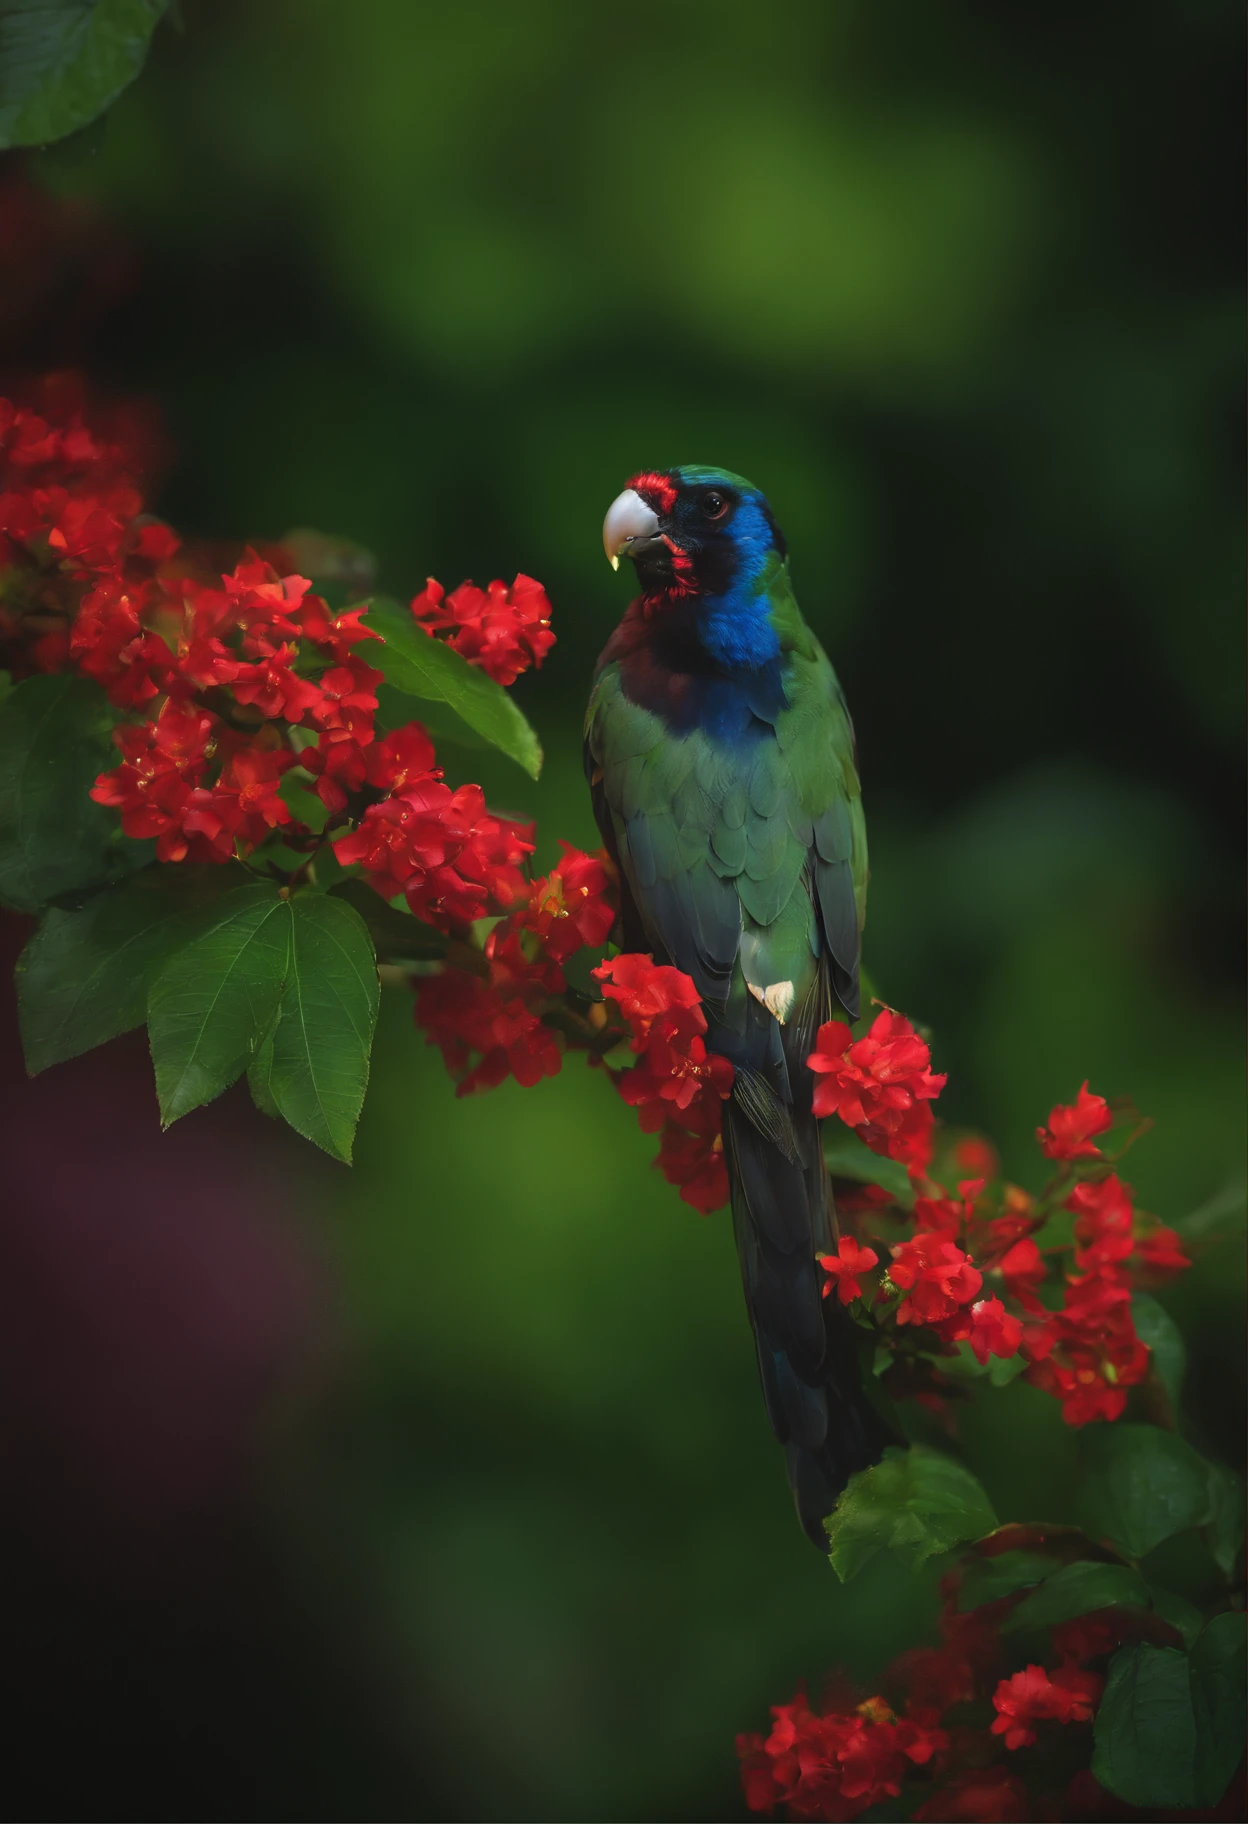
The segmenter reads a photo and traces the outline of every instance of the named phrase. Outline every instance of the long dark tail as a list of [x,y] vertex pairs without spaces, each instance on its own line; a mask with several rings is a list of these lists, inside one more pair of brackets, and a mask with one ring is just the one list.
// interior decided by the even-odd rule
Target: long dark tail
[[816,1254],[834,1247],[835,1213],[814,1116],[789,1110],[782,1124],[761,1122],[746,1093],[724,1104],[724,1144],[731,1185],[732,1212],[745,1294],[770,1423],[784,1449],[796,1507],[804,1530],[822,1552],[828,1549],[823,1522],[852,1474],[876,1462],[887,1444],[899,1441],[866,1395],[856,1326],[836,1299],[823,1300]]

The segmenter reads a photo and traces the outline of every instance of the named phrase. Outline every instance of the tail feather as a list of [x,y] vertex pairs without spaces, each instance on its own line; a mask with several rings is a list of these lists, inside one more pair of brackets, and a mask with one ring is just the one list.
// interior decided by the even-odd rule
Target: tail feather
[[859,1360],[857,1327],[836,1300],[823,1300],[816,1254],[831,1247],[834,1224],[831,1197],[814,1116],[794,1112],[793,1127],[799,1157],[796,1161],[756,1127],[747,1111],[730,1099],[724,1110],[725,1153],[747,1310],[754,1333],[760,1373],[770,1424],[785,1450],[790,1482],[802,1527],[821,1550],[828,1549],[823,1522],[852,1474],[876,1461],[886,1445],[897,1440],[868,1397]]

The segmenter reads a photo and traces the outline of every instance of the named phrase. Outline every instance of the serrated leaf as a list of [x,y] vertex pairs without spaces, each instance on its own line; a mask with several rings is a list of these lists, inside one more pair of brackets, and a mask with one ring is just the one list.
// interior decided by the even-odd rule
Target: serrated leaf
[[513,760],[535,780],[541,771],[542,753],[534,731],[507,691],[445,643],[424,632],[408,611],[388,597],[373,597],[365,621],[382,636],[383,646],[369,646],[368,660],[384,672],[387,683],[410,697],[448,705],[469,727]]
[[205,913],[195,936],[180,946],[155,977],[148,996],[149,1034],[162,1120],[165,1126],[215,1097],[234,1082],[255,1056],[277,1016],[289,970],[292,921],[290,907],[275,885],[259,884],[232,890]]
[[1177,1422],[1183,1377],[1186,1369],[1186,1348],[1180,1331],[1164,1307],[1152,1295],[1136,1292],[1131,1299],[1132,1315],[1138,1337],[1151,1351],[1153,1368],[1165,1391],[1172,1418]]
[[839,1122],[824,1123],[823,1140],[824,1157],[831,1174],[864,1183],[876,1184],[890,1192],[894,1199],[908,1207],[913,1199],[913,1189],[906,1167],[899,1162],[879,1156]]
[[1228,1580],[1233,1578],[1244,1544],[1245,1522],[1245,1491],[1243,1478],[1221,1462],[1209,1462],[1208,1468],[1209,1515],[1205,1530],[1205,1536],[1215,1562]]
[[1243,1612],[1222,1614],[1209,1623],[1192,1648],[1190,1657],[1191,1691],[1196,1730],[1194,1797],[1196,1806],[1211,1808],[1218,1805],[1234,1775],[1244,1748],[1246,1702],[1248,1698],[1248,1635]]
[[31,677],[16,687],[0,706],[0,900],[18,911],[35,912],[63,893],[99,886],[115,875],[122,863],[115,815],[88,797],[96,776],[118,758],[111,741],[112,714],[99,686],[71,674]]
[[168,0],[8,0],[0,9],[0,148],[49,144],[79,130],[101,113],[139,73],[146,56],[152,32]]
[[825,1524],[829,1540],[831,1561],[842,1581],[847,1581],[882,1549],[893,1549],[917,1571],[928,1558],[991,1531],[998,1522],[979,1480],[953,1459],[918,1445],[907,1451],[890,1446],[880,1463],[853,1476]]
[[1194,1806],[1196,1732],[1187,1653],[1136,1642],[1119,1650],[1111,1660],[1106,1686],[1095,1718],[1092,1772],[1098,1781],[1128,1803],[1149,1809],[1186,1809]]
[[1080,1446],[1081,1477],[1078,1492],[1078,1518],[1092,1538],[1111,1540],[1130,1558],[1139,1559],[1173,1535],[1204,1524],[1209,1512],[1208,1467],[1193,1449],[1174,1434],[1149,1425],[1099,1424],[1086,1428]]
[[1050,1626],[1099,1609],[1115,1606],[1149,1607],[1149,1589],[1139,1574],[1127,1566],[1088,1561],[1076,1561],[1051,1572],[1035,1591],[1016,1607],[1001,1625],[1001,1632],[1015,1632],[1036,1627]]
[[225,867],[164,866],[156,864],[125,884],[104,889],[76,910],[50,909],[24,949],[15,969],[19,1020],[27,1069],[31,1075],[78,1055],[144,1022],[149,982],[183,937],[188,911],[232,889],[241,870]]
[[290,900],[291,928],[289,976],[278,1015],[256,1068],[263,1095],[297,1131],[340,1160],[350,1163],[353,1137],[367,1085],[370,1053],[380,998],[374,949],[363,920],[353,907],[337,896],[303,892]]
[[1019,1590],[1039,1584],[1054,1571],[1054,1559],[1041,1554],[1025,1551],[1007,1551],[990,1558],[976,1557],[965,1563],[961,1573],[957,1605],[959,1612],[966,1612],[998,1600]]

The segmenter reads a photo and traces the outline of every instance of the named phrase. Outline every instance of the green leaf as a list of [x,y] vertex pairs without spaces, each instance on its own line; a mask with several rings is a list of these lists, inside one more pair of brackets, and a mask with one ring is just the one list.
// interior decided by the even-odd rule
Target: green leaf
[[[449,704],[422,699],[417,710],[417,717],[439,747],[446,741],[477,752],[488,751],[492,744],[473,729]],[[412,720],[414,708],[412,697],[383,683],[378,689],[378,707],[375,720],[379,730],[386,732],[404,725]]]
[[1131,1804],[1152,1810],[1192,1808],[1195,1803],[1194,1770],[1197,1740],[1187,1653],[1137,1642],[1118,1651],[1111,1660],[1106,1687],[1095,1719],[1092,1773],[1101,1784]]
[[1171,1536],[1205,1523],[1209,1512],[1208,1467],[1193,1449],[1175,1434],[1147,1425],[1099,1424],[1086,1428],[1080,1446],[1081,1475],[1078,1498],[1080,1523],[1091,1537],[1115,1542],[1129,1558],[1140,1559]]
[[276,885],[260,884],[234,889],[208,910],[196,935],[179,948],[156,976],[148,996],[149,1033],[162,1121],[166,1127],[194,1108],[214,1099],[248,1067],[277,1016],[289,969],[292,921],[289,901],[281,898]]
[[991,1558],[973,1557],[962,1569],[957,1605],[959,1612],[966,1612],[1043,1581],[1054,1569],[1054,1559],[1038,1553],[1023,1551],[1007,1551]]
[[1150,1584],[1152,1607],[1155,1613],[1172,1627],[1182,1636],[1185,1646],[1190,1648],[1200,1634],[1204,1624],[1203,1614],[1194,1604],[1173,1592]]
[[65,673],[29,678],[13,690],[0,706],[0,900],[19,911],[36,911],[61,894],[102,884],[123,867],[115,814],[91,800],[88,793],[97,775],[119,757],[111,742],[112,715],[99,686]]
[[535,780],[540,772],[543,757],[535,734],[509,693],[447,644],[425,633],[407,611],[389,597],[373,597],[365,621],[382,637],[383,645],[369,649],[368,660],[383,670],[387,683],[410,697],[447,704],[469,727],[513,760]]
[[1076,1561],[1052,1572],[1038,1588],[1012,1611],[1001,1627],[1002,1633],[1053,1625],[1096,1610],[1113,1606],[1149,1607],[1149,1590],[1143,1579],[1127,1566],[1088,1561]]
[[1132,1314],[1138,1338],[1148,1346],[1152,1354],[1152,1365],[1165,1390],[1172,1417],[1177,1421],[1183,1376],[1186,1369],[1186,1350],[1182,1336],[1170,1315],[1156,1299],[1146,1293],[1134,1293],[1131,1303]]
[[1208,1624],[1190,1653],[1191,1692],[1196,1731],[1194,1794],[1196,1806],[1212,1808],[1218,1804],[1235,1773],[1244,1747],[1246,1703],[1248,1699],[1248,1637],[1244,1613],[1223,1613]]
[[149,981],[184,936],[187,911],[233,888],[242,870],[234,868],[154,865],[125,884],[104,889],[76,910],[49,909],[15,966],[18,1012],[27,1069],[31,1075],[84,1052],[144,1022]]
[[137,75],[145,59],[151,35],[168,0],[6,0],[0,8],[0,148],[48,144],[81,129],[103,111]]
[[1209,1462],[1208,1469],[1209,1516],[1206,1526],[1206,1539],[1215,1562],[1228,1580],[1233,1578],[1244,1543],[1245,1521],[1245,1491],[1243,1478],[1221,1462]]
[[1131,1804],[1153,1811],[1216,1807],[1223,1796],[1243,1753],[1246,1687],[1245,1617],[1239,1613],[1226,1613],[1212,1620],[1189,1653],[1139,1642],[1123,1648],[1111,1660],[1108,1679],[1095,1722],[1092,1773],[1102,1784]]
[[898,1162],[875,1154],[854,1134],[838,1122],[826,1122],[824,1130],[824,1157],[831,1174],[859,1182],[875,1184],[890,1192],[894,1199],[908,1207],[913,1197],[913,1189],[905,1166]]
[[259,1047],[247,1071],[248,1084],[256,1107],[263,1113],[272,1118],[281,1118],[281,1112],[271,1090],[274,1051],[271,1032]]
[[975,1477],[954,1459],[916,1445],[908,1451],[892,1446],[878,1465],[854,1475],[825,1523],[829,1540],[831,1561],[842,1581],[847,1581],[882,1549],[894,1549],[917,1570],[930,1557],[992,1530],[998,1522],[985,1492]]
[[447,940],[443,934],[404,911],[390,905],[361,879],[349,878],[329,887],[330,897],[345,901],[362,917],[382,961],[409,962],[442,960],[446,954]]
[[367,1086],[370,1053],[379,1000],[378,976],[372,943],[362,917],[340,897],[304,892],[288,901],[291,923],[288,977],[278,1016],[248,1079],[260,1107],[270,1103],[297,1131],[337,1158],[349,1163],[354,1132]]

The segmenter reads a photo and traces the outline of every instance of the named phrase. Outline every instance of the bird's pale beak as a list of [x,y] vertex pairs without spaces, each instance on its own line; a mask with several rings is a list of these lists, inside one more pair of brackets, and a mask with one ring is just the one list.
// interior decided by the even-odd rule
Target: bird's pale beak
[[658,516],[634,489],[629,488],[623,491],[611,505],[604,520],[603,531],[604,550],[613,569],[618,569],[621,554],[630,555],[635,545],[649,540],[656,534],[659,523]]

